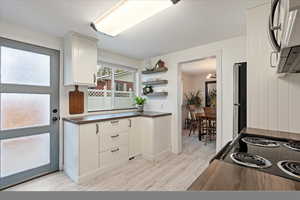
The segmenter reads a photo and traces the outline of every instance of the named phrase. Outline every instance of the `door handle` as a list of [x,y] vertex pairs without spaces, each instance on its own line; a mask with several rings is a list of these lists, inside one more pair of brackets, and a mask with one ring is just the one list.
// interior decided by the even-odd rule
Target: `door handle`
[[100,125],[96,124],[96,134],[100,133],[99,132],[99,126]]
[[130,118],[129,120],[129,128],[133,127],[132,126],[132,122]]
[[59,120],[59,118],[57,117],[52,117],[52,121],[54,122]]
[[96,74],[94,72],[93,77],[93,83],[96,84],[96,83],[97,77],[96,79]]

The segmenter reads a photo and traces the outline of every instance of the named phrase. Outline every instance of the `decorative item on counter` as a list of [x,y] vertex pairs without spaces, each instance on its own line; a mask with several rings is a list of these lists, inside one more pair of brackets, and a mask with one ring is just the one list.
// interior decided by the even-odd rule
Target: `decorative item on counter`
[[79,91],[78,89],[78,85],[75,85],[75,91],[70,91],[69,94],[69,113],[72,114],[80,114],[84,112],[84,93]]
[[146,85],[143,89],[143,94],[146,95],[152,93],[153,93],[153,89],[152,86],[148,85]]
[[156,70],[158,70],[166,68],[165,66],[165,62],[161,60],[158,60],[154,68]]
[[200,90],[198,90],[198,91],[194,93],[195,92],[190,92],[190,94],[185,94],[186,100],[186,104],[189,110],[195,111],[198,108],[202,105],[202,100],[200,96]]
[[148,71],[153,71],[154,69],[154,67],[151,62],[151,59],[147,58],[149,59],[146,59],[145,64],[145,69]]
[[144,104],[146,103],[146,99],[141,97],[136,96],[134,100],[136,105],[137,105],[138,111],[139,112],[143,112],[144,108]]

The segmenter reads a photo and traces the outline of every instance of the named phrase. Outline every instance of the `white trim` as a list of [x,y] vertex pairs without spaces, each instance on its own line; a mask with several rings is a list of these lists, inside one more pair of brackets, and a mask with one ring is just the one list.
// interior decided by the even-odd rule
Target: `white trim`
[[100,60],[99,59],[97,64],[99,65],[103,65],[102,64],[106,66],[114,69],[116,68],[121,69],[119,68],[123,69],[133,72],[137,72],[138,70],[137,68],[129,66],[122,65],[114,63],[104,61]]
[[[222,148],[223,144],[222,145],[223,137],[222,129],[223,123],[222,125],[223,120],[222,119],[223,114],[222,95],[223,97],[222,90],[222,81],[223,83],[222,76],[222,50],[218,50],[218,51],[197,56],[196,58],[189,60],[185,60],[178,62],[177,71],[178,76],[177,79],[177,88],[180,89],[182,84],[182,74],[180,69],[182,64],[196,61],[200,60],[204,58],[215,56],[216,57],[216,61],[217,67],[216,65],[217,85],[217,122],[216,151],[218,151]],[[181,106],[182,98],[182,93],[179,89],[178,91],[180,91],[177,97],[177,103],[178,101],[177,110],[177,133],[177,137],[175,140],[176,144],[172,144],[175,145],[175,153],[180,153],[182,150],[182,109],[181,111],[182,104]]]

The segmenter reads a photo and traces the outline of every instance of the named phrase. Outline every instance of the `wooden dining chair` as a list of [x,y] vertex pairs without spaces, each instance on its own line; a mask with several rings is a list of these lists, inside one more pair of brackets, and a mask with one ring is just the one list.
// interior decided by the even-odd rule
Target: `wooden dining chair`
[[[209,139],[211,142],[216,135],[216,108],[208,107],[204,107],[204,110],[205,114],[207,117],[204,121],[204,129],[205,135],[204,133],[205,138],[204,143],[206,145]],[[212,119],[211,116],[214,116]]]
[[196,115],[195,111],[190,111],[191,118],[190,120],[189,135],[190,137],[192,133],[195,133],[196,129],[197,131],[198,125],[197,119],[195,113]]

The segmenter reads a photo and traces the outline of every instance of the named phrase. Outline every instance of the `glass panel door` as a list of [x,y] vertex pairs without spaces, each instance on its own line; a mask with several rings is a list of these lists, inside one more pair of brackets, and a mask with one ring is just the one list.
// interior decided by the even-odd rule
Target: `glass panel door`
[[59,88],[59,51],[23,43],[3,38],[0,38],[0,123],[0,189],[14,185],[44,174],[47,174],[58,170],[58,161],[59,115]]

